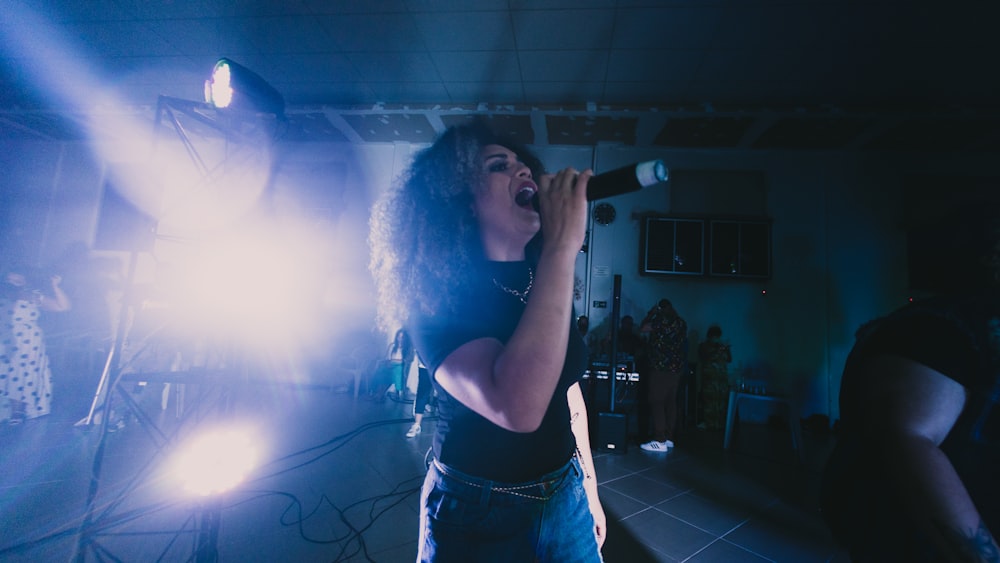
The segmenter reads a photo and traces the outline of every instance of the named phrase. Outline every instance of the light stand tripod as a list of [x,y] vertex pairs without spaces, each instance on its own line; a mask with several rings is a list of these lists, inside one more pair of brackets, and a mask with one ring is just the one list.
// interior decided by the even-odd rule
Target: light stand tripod
[[[100,433],[93,460],[84,516],[78,530],[78,538],[73,559],[78,563],[85,563],[87,553],[92,552],[102,561],[111,554],[96,540],[102,528],[101,520],[117,507],[131,488],[127,488],[98,515],[96,513],[96,501],[101,482],[111,420],[113,398],[117,389],[131,411],[142,420],[144,429],[163,447],[172,440],[155,425],[122,387],[123,375],[122,352],[128,337],[136,303],[135,280],[139,251],[132,249],[128,267],[127,281],[119,314],[114,340],[108,355],[88,414],[76,426],[89,427],[99,423]],[[187,119],[187,125],[205,126],[225,136],[226,142],[258,143],[262,132],[274,122],[273,115],[262,120],[260,114],[232,113],[224,115],[205,104],[161,96],[158,103],[154,129],[154,140],[164,119],[168,119],[191,160],[206,181],[215,181],[224,170],[225,159],[212,169],[208,167],[188,135],[188,127],[181,123],[182,117]],[[221,517],[221,500],[214,500],[200,507],[195,557],[198,562],[217,561],[217,542]],[[246,365],[236,365],[235,370],[246,369]]]
[[[127,325],[129,320],[135,272],[138,260],[138,250],[131,250],[125,291],[120,309],[116,332],[110,349],[87,416],[77,422],[75,426],[90,426],[94,424],[95,414],[99,404],[104,403],[101,409],[105,415],[110,414],[110,407],[107,403],[111,395],[110,390],[117,386],[120,369],[120,358],[123,344],[128,333]],[[101,422],[102,422],[109,417],[103,416]]]
[[195,548],[195,557],[196,563],[215,563],[218,559],[218,538],[221,522],[221,499],[217,497],[203,503],[200,512],[200,518],[197,544]]

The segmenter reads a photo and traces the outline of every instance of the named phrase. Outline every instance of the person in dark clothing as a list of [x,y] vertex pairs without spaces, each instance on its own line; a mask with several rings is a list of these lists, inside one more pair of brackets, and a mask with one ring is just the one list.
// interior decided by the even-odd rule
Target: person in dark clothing
[[1000,528],[1000,333],[1000,215],[961,212],[958,219],[941,224],[942,260],[954,259],[954,277],[932,290],[939,295],[912,303],[862,327],[846,363],[841,384],[838,441],[824,471],[821,503],[825,518],[836,538],[847,546],[854,561],[999,561],[1000,555],[995,535]]
[[641,325],[641,331],[649,335],[647,347],[648,361],[648,400],[653,429],[653,439],[640,445],[644,451],[664,453],[673,448],[678,416],[677,392],[687,363],[687,325],[667,299],[662,299],[647,314]]
[[699,398],[702,420],[702,427],[711,430],[720,430],[724,428],[727,414],[729,387],[728,364],[732,362],[732,357],[729,343],[722,341],[722,329],[717,325],[713,325],[708,328],[705,341],[700,344],[698,349],[700,374],[699,389]]
[[573,295],[576,256],[583,243],[587,217],[586,186],[592,172],[565,169],[553,175],[544,174],[539,161],[526,150],[477,123],[448,129],[428,148],[418,154],[400,184],[376,203],[371,220],[371,269],[377,284],[380,322],[384,326],[406,325],[438,395],[438,415],[431,459],[421,495],[419,561],[481,561],[598,562],[605,533],[605,516],[597,495],[597,483],[590,452],[586,410],[579,384],[587,365],[586,347],[574,324]]
[[423,418],[428,409],[433,403],[433,388],[429,373],[422,361],[418,356],[417,360],[418,366],[418,378],[417,387],[414,400],[414,407],[413,411],[414,421],[406,433],[406,438],[413,438],[418,436],[422,431],[422,426]]
[[[619,326],[617,333],[617,351],[619,355],[629,357],[633,360],[642,354],[643,348],[643,343],[639,335],[635,332],[634,318],[630,315],[625,315],[620,319]],[[604,338],[602,345],[604,349],[610,351],[610,340],[611,338],[610,333]]]

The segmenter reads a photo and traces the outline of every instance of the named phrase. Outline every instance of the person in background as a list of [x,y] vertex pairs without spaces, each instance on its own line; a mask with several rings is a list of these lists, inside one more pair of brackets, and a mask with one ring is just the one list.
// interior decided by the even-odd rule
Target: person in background
[[377,401],[384,401],[391,387],[395,388],[396,400],[402,400],[405,396],[405,379],[415,355],[415,351],[409,335],[405,329],[400,328],[395,333],[393,340],[389,345],[384,359],[379,362],[373,377],[373,390],[370,397]]
[[924,286],[937,295],[915,301],[860,328],[842,375],[837,443],[824,468],[821,501],[822,512],[835,537],[848,548],[853,561],[943,561],[1000,562],[996,533],[1000,530],[1000,276],[1000,212],[996,206],[976,205],[974,209],[959,209],[952,219],[940,222],[932,257],[936,268],[951,275]]
[[[617,347],[618,363],[627,363],[630,371],[640,371],[639,365],[642,357],[644,344],[641,338],[635,329],[633,316],[626,315],[620,318],[619,327],[617,334]],[[610,331],[603,339],[601,343],[601,350],[610,355],[611,347],[611,336]]]
[[642,322],[640,331],[648,335],[647,351],[648,361],[648,401],[653,429],[653,439],[640,445],[641,450],[652,452],[665,452],[673,448],[678,416],[677,391],[683,373],[687,366],[686,356],[687,330],[686,322],[678,314],[668,299],[662,299],[648,313]]
[[543,174],[540,161],[524,148],[492,132],[481,122],[447,129],[430,147],[418,153],[398,188],[388,191],[374,208],[370,226],[371,268],[376,282],[381,323],[390,326],[401,319],[410,332],[438,395],[438,421],[420,503],[419,561],[443,562],[508,561],[599,563],[606,525],[590,450],[587,413],[579,383],[588,364],[585,344],[574,324],[573,298],[576,256],[584,241],[587,218],[586,186],[592,172],[564,169],[553,175]]
[[576,325],[579,332],[582,337],[586,338],[589,331],[589,317],[585,315],[580,315],[577,319]]
[[71,303],[60,286],[62,277],[56,275],[49,277],[47,287],[33,285],[34,276],[29,276],[23,268],[13,268],[5,272],[0,292],[0,310],[3,334],[0,343],[0,418],[15,424],[50,413],[52,395],[51,374],[44,336],[39,320],[42,311],[59,312],[70,310]]
[[[628,356],[634,359],[639,357],[642,353],[643,349],[643,343],[639,335],[635,330],[634,321],[633,317],[629,315],[625,315],[620,320],[618,334],[618,353]],[[606,346],[610,351],[610,342]],[[610,340],[610,333],[607,339]]]
[[732,357],[729,343],[722,341],[722,329],[717,325],[711,325],[707,331],[706,340],[699,345],[700,386],[699,395],[701,410],[701,422],[698,427],[710,430],[719,430],[724,428],[727,412],[729,387],[728,364],[732,362]]
[[418,355],[417,359],[418,365],[418,380],[413,409],[414,422],[408,430],[406,434],[406,438],[413,438],[420,434],[422,430],[422,422],[425,413],[432,401],[433,389],[428,370]]

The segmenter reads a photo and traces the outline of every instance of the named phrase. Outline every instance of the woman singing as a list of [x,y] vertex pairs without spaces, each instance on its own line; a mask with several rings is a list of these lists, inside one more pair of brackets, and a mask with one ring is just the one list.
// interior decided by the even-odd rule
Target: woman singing
[[[509,561],[576,562],[599,561],[606,525],[590,451],[585,405],[578,383],[586,367],[586,347],[572,323],[575,260],[584,239],[587,215],[586,186],[591,174],[570,169],[543,176],[540,162],[530,153],[478,124],[449,129],[430,147],[418,154],[402,182],[376,205],[371,221],[372,268],[378,287],[380,320],[383,326],[406,326],[439,394],[439,419],[421,499],[419,561]],[[539,212],[531,204],[532,195],[538,198]]]

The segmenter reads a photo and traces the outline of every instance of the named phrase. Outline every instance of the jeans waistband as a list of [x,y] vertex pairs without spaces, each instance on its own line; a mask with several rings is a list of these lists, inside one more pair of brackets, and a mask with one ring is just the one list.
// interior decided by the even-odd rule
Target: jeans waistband
[[485,493],[495,492],[537,500],[547,500],[558,491],[571,471],[581,474],[575,455],[561,467],[534,480],[520,483],[511,483],[497,482],[468,475],[445,464],[434,457],[431,462],[439,473],[467,486],[480,489]]

